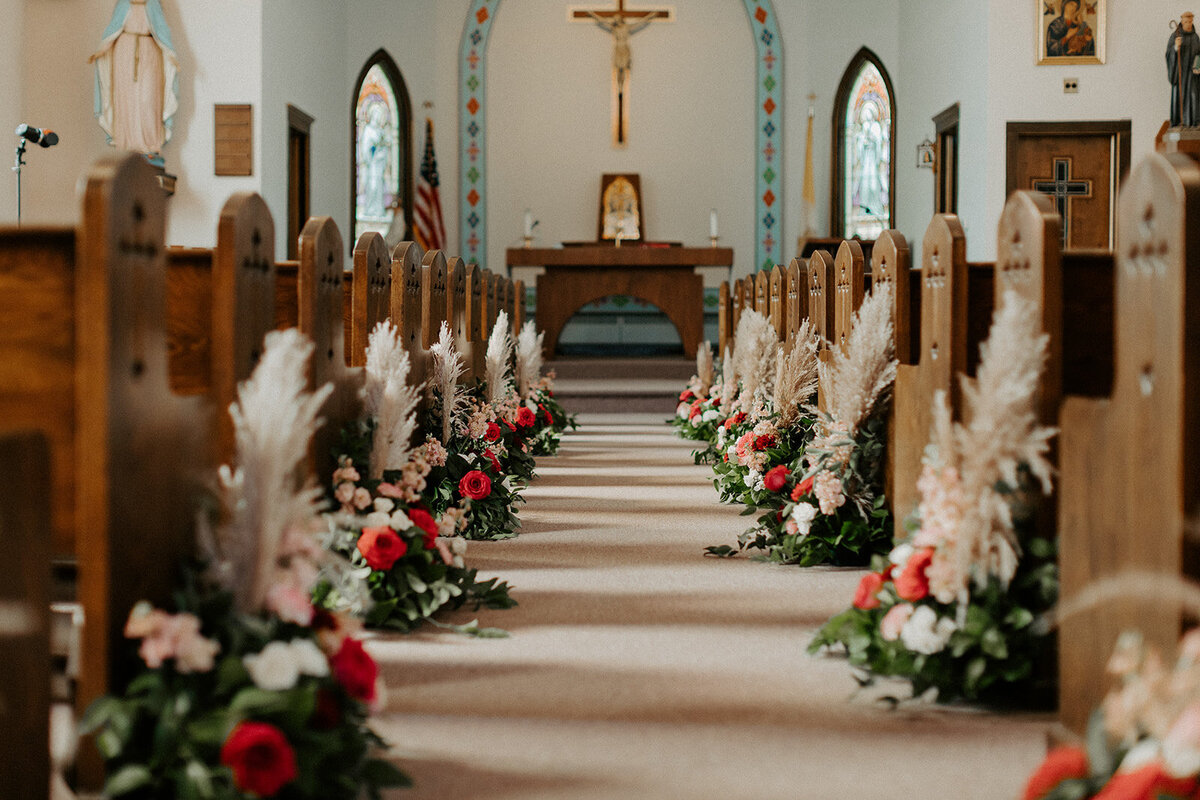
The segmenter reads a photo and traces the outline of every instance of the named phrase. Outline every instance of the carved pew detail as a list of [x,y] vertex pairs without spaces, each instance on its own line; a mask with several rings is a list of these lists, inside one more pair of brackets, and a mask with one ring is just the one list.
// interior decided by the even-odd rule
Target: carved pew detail
[[787,328],[786,341],[790,341],[792,335],[798,331],[801,325],[808,317],[808,304],[807,285],[808,279],[807,262],[803,259],[797,258],[790,261],[788,269],[786,308]]
[[767,272],[760,270],[755,273],[753,280],[753,307],[757,312],[765,317],[769,315],[769,301],[770,297],[769,276]]
[[851,329],[854,314],[858,309],[864,298],[865,269],[863,252],[859,242],[845,239],[839,246],[835,260],[834,279],[834,300],[835,308],[834,315],[832,345],[840,349],[845,345]]
[[[1067,398],[1061,411],[1059,511],[1061,596],[1068,601],[1094,580],[1132,570],[1181,576],[1196,548],[1183,532],[1187,518],[1196,514],[1200,497],[1200,246],[1200,166],[1183,155],[1154,155],[1141,162],[1126,182],[1119,201],[1116,301],[1116,368],[1111,399]],[[1080,730],[1105,688],[1104,669],[1115,639],[1123,629],[1138,628],[1148,641],[1169,651],[1180,635],[1180,611],[1171,603],[1132,594],[1064,620],[1059,632],[1059,670],[1070,679],[1060,681],[1060,712],[1064,724]]]
[[717,358],[723,361],[726,350],[730,343],[732,335],[731,319],[732,315],[732,309],[730,291],[730,285],[728,281],[721,281],[718,292],[718,331]]
[[[965,237],[957,218],[952,215],[935,215],[925,233],[922,249],[919,355],[914,364],[899,364],[894,390],[894,415],[889,450],[893,479],[892,505],[898,539],[905,535],[903,520],[915,509],[918,497],[916,487],[921,468],[921,458],[930,433],[933,395],[939,390],[947,391],[952,413],[959,408],[958,374],[965,371],[966,361],[967,287],[966,280]],[[897,262],[897,275],[903,265]],[[893,234],[891,245],[898,244]]]
[[771,271],[769,277],[769,318],[779,340],[786,341],[787,337],[787,322],[786,305],[788,286],[787,271],[780,265],[776,265]]
[[368,340],[370,334],[377,324],[387,319],[390,312],[392,286],[391,261],[384,238],[375,232],[367,232],[360,237],[353,252],[353,263],[351,345],[350,365],[354,367],[365,366]]
[[359,392],[362,381],[362,371],[348,369],[345,358],[344,335],[343,241],[336,225],[330,217],[315,217],[308,220],[300,234],[298,286],[298,328],[315,342],[312,370],[313,387],[318,387],[329,381],[335,388],[321,410],[325,422],[314,435],[313,451],[318,478],[327,483],[334,467],[333,450],[339,445],[341,426],[359,416],[361,407]]

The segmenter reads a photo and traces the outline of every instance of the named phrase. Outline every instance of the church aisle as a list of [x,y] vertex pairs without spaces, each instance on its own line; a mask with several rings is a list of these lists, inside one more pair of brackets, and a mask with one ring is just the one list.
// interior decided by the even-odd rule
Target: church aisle
[[[676,440],[660,415],[583,415],[580,431],[566,436],[559,456],[539,462],[539,479],[526,491],[522,536],[512,541],[470,543],[470,559],[483,576],[496,574],[513,584],[518,609],[480,612],[480,623],[510,630],[512,638],[475,640],[431,630],[406,637],[380,636],[369,643],[387,682],[389,699],[378,726],[418,785],[405,798],[801,798],[817,800],[840,798],[1013,798],[1044,751],[1046,716],[998,716],[957,709],[923,708],[892,712],[864,700],[848,701],[857,684],[841,659],[808,657],[804,648],[818,625],[847,604],[862,573],[856,570],[801,569],[702,558],[704,545],[731,542],[747,521],[733,508],[718,506],[707,468],[691,465],[691,444]],[[450,621],[465,623],[476,615],[461,612]]]

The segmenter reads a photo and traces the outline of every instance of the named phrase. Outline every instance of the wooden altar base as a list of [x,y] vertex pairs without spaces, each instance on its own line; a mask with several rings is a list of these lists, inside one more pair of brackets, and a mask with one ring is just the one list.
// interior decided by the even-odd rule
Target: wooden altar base
[[563,328],[569,319],[585,305],[613,295],[626,295],[649,301],[663,311],[679,333],[685,357],[693,359],[703,336],[703,277],[694,271],[697,266],[732,266],[732,248],[707,248],[626,246],[618,247],[598,245],[564,248],[513,248],[506,251],[507,266],[542,266],[546,270],[536,281],[537,300],[536,323],[544,338],[546,356],[553,358]]

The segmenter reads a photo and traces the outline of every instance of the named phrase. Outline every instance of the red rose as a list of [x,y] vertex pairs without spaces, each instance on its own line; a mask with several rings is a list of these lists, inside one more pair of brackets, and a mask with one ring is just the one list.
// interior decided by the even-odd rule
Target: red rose
[[923,548],[912,555],[900,574],[894,578],[894,583],[898,596],[905,601],[914,602],[926,597],[929,593],[929,581],[925,571],[932,560],[934,552],[932,548]]
[[516,418],[516,423],[521,427],[527,428],[533,426],[536,421],[536,415],[532,410],[525,406],[521,406],[517,411]]
[[767,490],[773,492],[777,492],[783,489],[786,485],[789,474],[787,467],[783,465],[779,465],[768,471],[764,476],[764,485]]
[[489,449],[484,451],[484,457],[488,459],[495,471],[499,474],[503,472],[502,467],[498,459],[492,451]]
[[298,774],[295,753],[282,732],[274,726],[266,723],[251,721],[238,723],[221,748],[221,763],[230,767],[233,773],[235,788],[262,797],[270,797],[296,778]]
[[484,439],[489,442],[493,442],[499,440],[501,436],[501,428],[494,422],[489,422],[486,431],[484,435]]
[[543,404],[539,403],[538,406],[543,413],[545,417],[547,425],[554,425],[554,420],[552,414],[545,408]]
[[856,592],[853,603],[854,607],[865,610],[873,609],[880,606],[880,601],[877,595],[884,585],[884,577],[877,573],[869,573],[861,580]]
[[692,400],[697,396],[689,389],[685,389],[679,396],[679,402],[686,402]]
[[376,692],[376,683],[378,676],[378,666],[365,650],[361,642],[351,637],[346,637],[337,653],[329,661],[334,676],[350,696],[367,703],[374,700]]
[[752,448],[757,451],[764,450],[771,446],[775,443],[775,437],[768,435],[760,435],[755,437],[752,444]]
[[793,490],[791,494],[791,501],[799,501],[801,497],[812,494],[813,477],[809,476],[800,482]]
[[407,545],[404,541],[395,531],[388,527],[368,527],[363,529],[357,543],[357,548],[372,569],[384,571],[390,569],[398,559],[405,555],[407,551]]
[[1046,758],[1029,779],[1022,795],[1022,800],[1038,800],[1046,795],[1064,780],[1088,777],[1088,759],[1082,748],[1071,746],[1061,746],[1050,751]]
[[1165,773],[1163,763],[1155,761],[1135,770],[1124,772],[1118,770],[1100,792],[1094,796],[1094,800],[1147,800],[1166,796],[1173,797],[1189,797],[1194,790],[1197,782],[1195,777],[1175,778]]
[[491,480],[484,472],[477,470],[472,470],[464,475],[460,481],[458,486],[460,494],[473,500],[480,500],[489,496],[491,491]]
[[425,549],[430,549],[434,547],[434,541],[437,537],[438,533],[438,527],[436,522],[429,512],[420,508],[411,508],[408,512],[408,516],[415,526],[421,529],[425,533],[424,542]]
[[513,424],[506,419],[501,418],[501,420],[511,431],[515,432],[517,429]]

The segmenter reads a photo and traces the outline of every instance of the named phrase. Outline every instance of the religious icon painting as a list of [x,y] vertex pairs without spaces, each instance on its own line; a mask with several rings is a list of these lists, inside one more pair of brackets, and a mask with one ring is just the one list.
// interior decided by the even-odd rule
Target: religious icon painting
[[599,241],[630,240],[643,240],[643,220],[640,187],[640,178],[638,174],[605,174],[602,176],[598,228],[598,237]]
[[1107,0],[1035,0],[1037,20],[1037,61],[1038,65],[1105,64],[1105,48],[1107,21]]

